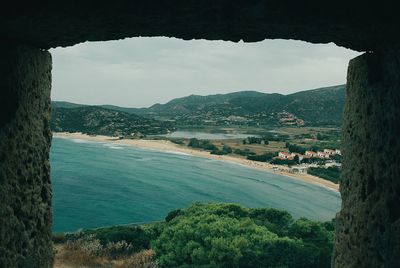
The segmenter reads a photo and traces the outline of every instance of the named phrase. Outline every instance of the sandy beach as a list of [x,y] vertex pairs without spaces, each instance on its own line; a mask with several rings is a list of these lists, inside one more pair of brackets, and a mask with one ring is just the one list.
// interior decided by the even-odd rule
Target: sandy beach
[[337,191],[339,190],[339,185],[312,175],[306,174],[294,174],[284,170],[281,170],[284,167],[279,167],[280,170],[275,170],[277,166],[267,163],[253,161],[238,157],[227,155],[213,155],[206,151],[197,150],[176,144],[166,140],[148,140],[142,139],[138,140],[128,139],[120,139],[113,137],[97,135],[95,137],[80,133],[74,133],[58,132],[53,134],[54,137],[78,139],[101,142],[109,142],[117,144],[127,145],[136,147],[156,150],[164,152],[177,152],[195,156],[224,161],[242,165],[244,166],[278,174],[283,175],[309,183],[319,185]]

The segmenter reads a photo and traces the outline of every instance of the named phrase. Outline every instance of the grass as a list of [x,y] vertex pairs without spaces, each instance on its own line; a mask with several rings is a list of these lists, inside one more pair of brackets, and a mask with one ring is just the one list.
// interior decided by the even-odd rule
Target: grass
[[55,259],[54,268],[123,268],[157,268],[158,266],[155,260],[155,255],[154,251],[150,250],[144,250],[129,256],[122,257],[117,259],[113,259],[103,256],[95,256],[89,253],[85,250],[81,248],[72,248],[64,244],[59,244],[55,246]]

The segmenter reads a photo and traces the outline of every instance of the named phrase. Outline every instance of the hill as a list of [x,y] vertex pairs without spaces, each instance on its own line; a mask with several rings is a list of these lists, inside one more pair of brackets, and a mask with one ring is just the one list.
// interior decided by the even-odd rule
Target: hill
[[345,85],[340,85],[299,92],[288,95],[277,94],[277,93],[270,94],[253,91],[245,91],[226,94],[222,94],[203,96],[193,95],[182,98],[174,99],[165,104],[156,104],[146,109],[142,109],[140,113],[156,116],[162,119],[174,120],[177,124],[186,125],[212,124],[219,125],[252,125],[256,126],[263,125],[294,125],[301,126],[305,125],[314,126],[340,125],[345,96]]
[[340,85],[303,91],[292,94],[286,95],[275,93],[270,94],[253,91],[244,91],[225,94],[219,94],[203,96],[195,95],[174,99],[164,104],[156,104],[148,108],[127,108],[110,105],[90,106],[65,102],[52,102],[54,109],[63,108],[68,108],[96,107],[119,112],[124,116],[133,115],[142,116],[156,120],[172,123],[178,126],[200,126],[204,125],[225,126],[235,125],[258,126],[340,126],[341,123],[345,97],[345,85]]
[[56,106],[52,108],[52,114],[51,127],[52,131],[61,132],[81,132],[89,134],[108,135],[130,135],[135,136],[143,134],[164,134],[174,129],[168,122],[162,122],[137,115],[109,109],[97,106],[81,106],[67,105],[75,108],[60,108]]
[[63,101],[53,101],[51,102],[52,106],[52,109],[59,108],[76,108],[85,106],[88,106],[83,104],[79,104]]

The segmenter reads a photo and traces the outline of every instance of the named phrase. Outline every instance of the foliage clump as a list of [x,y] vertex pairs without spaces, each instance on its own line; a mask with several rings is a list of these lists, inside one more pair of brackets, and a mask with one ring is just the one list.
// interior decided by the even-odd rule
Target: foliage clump
[[90,230],[66,235],[61,239],[58,234],[56,240],[66,240],[64,246],[71,254],[63,256],[78,263],[94,264],[87,267],[109,267],[99,263],[110,263],[122,261],[124,265],[115,267],[127,268],[138,267],[181,267],[282,267],[316,268],[329,267],[333,245],[333,238],[334,222],[317,222],[302,218],[295,220],[287,211],[269,208],[246,208],[236,204],[222,203],[195,203],[187,208],[174,210],[167,214],[165,221],[141,226],[120,226]]
[[311,167],[308,169],[308,173],[325,179],[333,182],[337,184],[340,182],[340,178],[341,170],[339,167],[333,166],[331,167],[326,168],[320,167]]
[[275,209],[250,209],[234,204],[203,204],[197,203],[185,209],[181,210],[177,213],[170,214],[159,237],[152,243],[152,247],[156,254],[160,267],[329,267],[333,242],[333,231],[327,228],[325,224],[304,219],[294,220],[288,212]]

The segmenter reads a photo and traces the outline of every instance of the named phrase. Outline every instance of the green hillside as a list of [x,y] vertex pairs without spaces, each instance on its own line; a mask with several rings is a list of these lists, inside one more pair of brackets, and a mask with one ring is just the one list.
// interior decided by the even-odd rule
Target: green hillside
[[345,90],[345,85],[327,87],[285,95],[275,93],[271,94],[263,93],[252,91],[246,91],[227,94],[221,94],[204,96],[192,95],[187,97],[175,99],[165,104],[157,104],[145,109],[139,111],[144,114],[151,114],[160,118],[175,120],[178,125],[201,124],[230,125],[238,124],[245,125],[280,125],[337,126],[341,124],[342,111],[344,106]]
[[51,130],[58,132],[81,132],[89,134],[108,135],[139,135],[139,133],[144,134],[162,134],[166,133],[170,130],[174,130],[173,126],[166,122],[162,122],[137,115],[127,113],[96,106],[82,106],[75,108],[58,108],[53,106],[52,111]]
[[[217,126],[231,126],[236,125],[257,126],[332,126],[336,127],[341,125],[345,96],[345,85],[340,85],[298,92],[293,94],[286,95],[275,93],[270,94],[253,91],[244,91],[226,94],[220,94],[204,96],[192,95],[186,97],[173,99],[165,104],[156,104],[148,108],[127,108],[110,105],[90,106],[65,102],[52,102],[53,109],[58,113],[53,115],[59,119],[63,114],[73,113],[67,109],[74,108],[82,108],[86,117],[81,124],[87,124],[87,113],[96,113],[101,116],[106,114],[108,119],[115,118],[123,120],[116,123],[118,127],[111,125],[111,121],[104,120],[108,126],[101,126],[102,131],[122,131],[121,122],[135,122],[141,125],[150,125],[152,126],[143,130],[149,133],[157,132],[156,125],[161,126],[162,132],[172,124],[179,126],[202,126],[206,125]],[[77,111],[77,117],[68,119],[75,122],[71,124],[76,126],[79,118],[84,119]],[[66,122],[62,120],[62,124],[55,122],[53,127],[66,128]],[[136,129],[132,123],[127,128],[131,130]],[[154,118],[154,122],[145,118]],[[95,106],[100,110],[93,110]],[[129,130],[123,130],[124,134]],[[83,107],[92,107],[87,109]],[[111,111],[115,112],[113,116]]]
[[63,101],[52,101],[52,109],[59,108],[76,108],[86,106],[88,106],[83,104],[79,104]]

